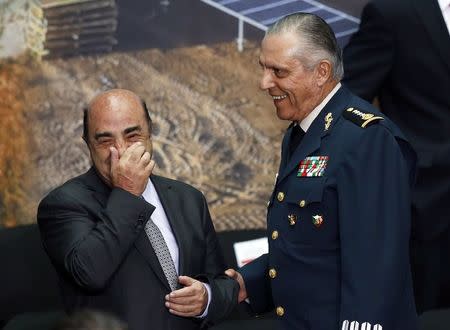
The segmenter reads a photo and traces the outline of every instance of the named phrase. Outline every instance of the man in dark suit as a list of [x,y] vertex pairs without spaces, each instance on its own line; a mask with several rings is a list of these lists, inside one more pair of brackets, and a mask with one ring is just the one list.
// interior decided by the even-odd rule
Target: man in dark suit
[[344,60],[345,74],[343,81],[354,93],[371,102],[378,97],[381,110],[395,122],[412,144],[418,155],[418,170],[412,205],[412,219],[413,227],[411,256],[416,303],[419,312],[439,307],[450,306],[450,207],[450,36],[450,0],[396,0],[376,0],[367,4],[363,11],[360,28],[344,50]]
[[410,196],[415,164],[415,154],[397,127],[368,103],[353,94],[339,83],[343,73],[341,52],[331,29],[321,18],[312,14],[296,13],[283,18],[268,30],[262,42],[259,62],[263,70],[260,87],[271,94],[279,119],[291,121],[282,144],[281,161],[274,189],[268,204],[267,224],[269,236],[269,252],[243,267],[239,272],[227,270],[228,275],[238,280],[240,284],[239,301],[247,298],[255,312],[263,312],[273,308],[279,317],[281,328],[302,330],[359,329],[382,330],[417,330],[409,261]]
[[105,92],[94,98],[84,113],[84,138],[90,151],[93,167],[86,173],[70,180],[48,194],[40,204],[37,218],[44,246],[59,275],[66,309],[70,312],[82,308],[97,309],[113,313],[128,323],[130,330],[167,329],[196,329],[206,326],[227,314],[236,302],[238,284],[223,275],[224,267],[221,253],[205,199],[201,192],[186,184],[151,174],[155,163],[152,159],[151,120],[144,102],[131,91],[117,89]]

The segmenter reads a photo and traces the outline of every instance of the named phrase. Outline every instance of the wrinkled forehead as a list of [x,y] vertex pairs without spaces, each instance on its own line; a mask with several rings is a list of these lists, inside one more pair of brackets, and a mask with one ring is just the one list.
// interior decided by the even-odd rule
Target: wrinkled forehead
[[101,95],[93,100],[90,105],[88,111],[89,123],[89,127],[94,130],[120,130],[129,126],[136,126],[147,127],[148,124],[145,115],[145,111],[142,105],[140,98],[133,94],[124,95],[119,93],[120,94],[113,94]]
[[296,54],[301,46],[301,40],[295,33],[291,32],[283,32],[285,33],[270,34],[266,35],[263,39],[261,43],[260,53],[259,58],[260,63],[264,65],[270,65],[279,64],[287,62],[294,60]]

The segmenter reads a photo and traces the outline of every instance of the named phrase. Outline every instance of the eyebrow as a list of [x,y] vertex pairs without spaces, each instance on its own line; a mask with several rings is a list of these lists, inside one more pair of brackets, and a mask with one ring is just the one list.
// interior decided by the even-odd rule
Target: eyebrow
[[112,134],[109,132],[99,132],[101,133],[97,133],[94,135],[94,139],[97,140],[103,137],[112,137]]
[[264,68],[270,69],[285,70],[285,71],[289,69],[288,68],[287,66],[281,66],[276,64],[270,65],[271,64],[266,64],[262,63],[260,59],[258,61],[260,66]]
[[[135,131],[141,131],[142,129],[140,125],[136,125],[125,129],[123,132],[125,135]],[[113,134],[110,132],[99,132],[94,135],[94,139],[97,140],[103,137],[113,137]]]
[[134,131],[141,131],[142,129],[140,125],[135,125],[137,126],[133,126],[125,129],[124,132],[126,134],[128,134]]

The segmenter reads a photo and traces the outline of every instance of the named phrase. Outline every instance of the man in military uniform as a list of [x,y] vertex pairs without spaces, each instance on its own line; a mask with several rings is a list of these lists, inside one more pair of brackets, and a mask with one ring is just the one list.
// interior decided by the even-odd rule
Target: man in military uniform
[[248,298],[253,310],[258,313],[275,309],[282,329],[311,330],[360,330],[413,330],[417,328],[409,261],[410,207],[411,188],[415,172],[415,154],[397,127],[370,104],[355,96],[339,83],[343,73],[341,52],[331,29],[320,17],[311,14],[297,13],[283,18],[268,30],[262,42],[260,61],[262,71],[261,87],[272,97],[279,119],[291,121],[282,143],[281,162],[274,189],[268,204],[267,226],[269,239],[269,252],[245,266],[239,272],[229,269],[226,273],[240,282],[239,302]]

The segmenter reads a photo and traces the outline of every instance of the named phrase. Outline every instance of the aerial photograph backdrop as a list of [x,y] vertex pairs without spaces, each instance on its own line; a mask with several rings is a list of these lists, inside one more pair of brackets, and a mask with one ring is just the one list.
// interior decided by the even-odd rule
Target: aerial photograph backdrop
[[153,133],[155,173],[187,182],[202,191],[207,198],[216,230],[247,229],[265,229],[266,202],[272,190],[280,156],[280,143],[288,122],[278,120],[272,101],[267,94],[259,89],[260,68],[258,62],[259,44],[267,27],[281,17],[295,11],[313,12],[324,18],[333,28],[342,47],[357,28],[361,10],[366,1],[329,0],[325,1],[209,0],[0,0],[0,228],[35,223],[37,204],[49,191],[67,180],[88,170],[91,165],[87,148],[82,139],[82,111],[92,97],[100,92],[114,88],[124,88],[135,92],[146,101],[154,124]]

